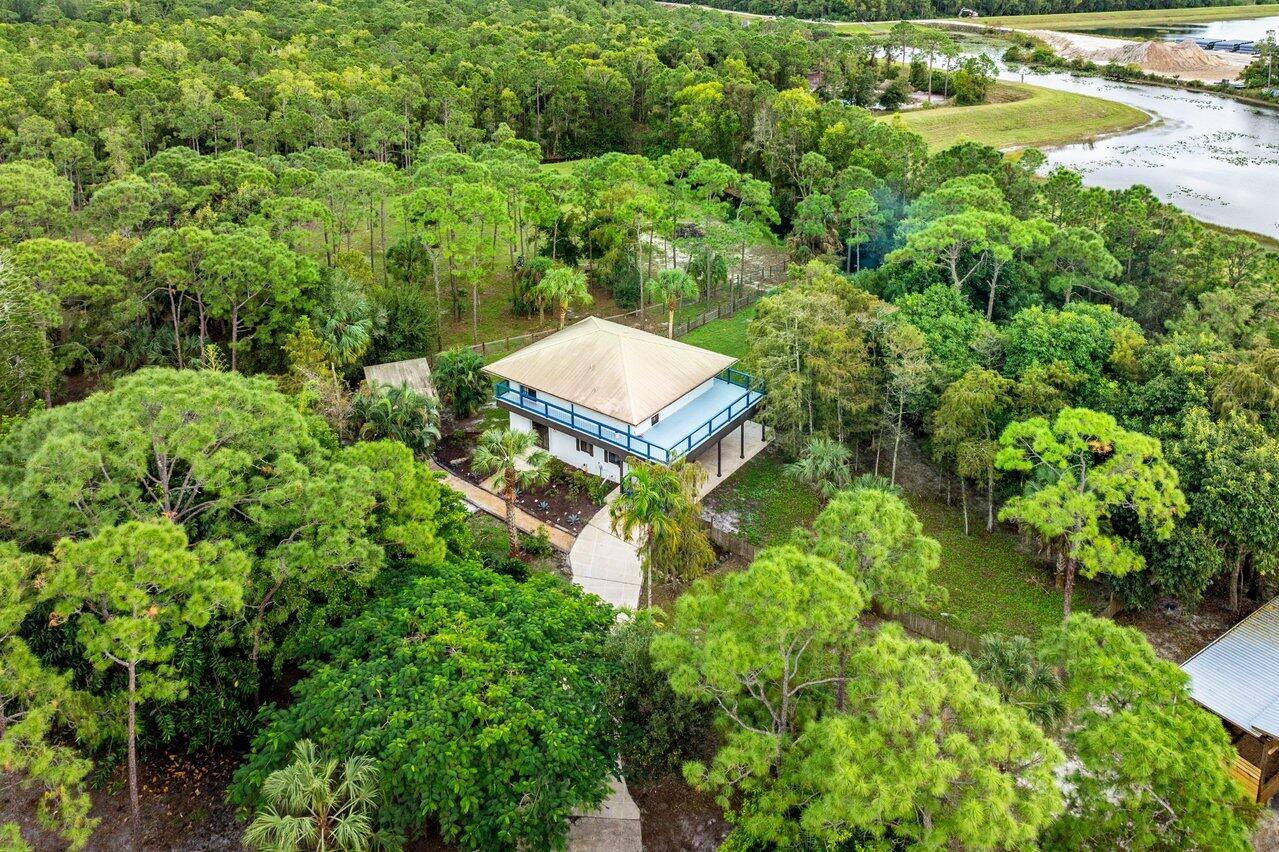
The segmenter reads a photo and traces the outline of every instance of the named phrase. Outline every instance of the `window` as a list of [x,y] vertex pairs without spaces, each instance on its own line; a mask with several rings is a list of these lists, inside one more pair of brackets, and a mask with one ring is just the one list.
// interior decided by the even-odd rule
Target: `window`
[[536,389],[530,388],[526,386],[523,386],[523,394],[532,399],[537,399],[538,394]]
[[607,463],[620,466],[621,460],[617,453],[610,451],[606,451],[606,461]]
[[650,425],[657,425],[659,421],[660,412],[653,415],[650,422]]
[[594,446],[589,442],[579,438],[576,442],[577,451],[592,456],[594,455]]

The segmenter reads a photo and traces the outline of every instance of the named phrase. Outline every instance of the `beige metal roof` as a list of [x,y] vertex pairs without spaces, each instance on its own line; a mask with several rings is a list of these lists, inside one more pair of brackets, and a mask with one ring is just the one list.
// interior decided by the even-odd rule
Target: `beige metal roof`
[[1279,597],[1275,597],[1185,662],[1181,668],[1190,676],[1192,697],[1202,705],[1241,728],[1256,734],[1279,736]]
[[430,365],[426,357],[382,364],[364,366],[365,379],[371,384],[375,382],[381,385],[396,386],[407,384],[409,388],[421,394],[434,397],[436,393],[432,382]]
[[657,412],[735,363],[737,359],[591,316],[486,367],[487,372],[593,410],[632,425],[641,425]]

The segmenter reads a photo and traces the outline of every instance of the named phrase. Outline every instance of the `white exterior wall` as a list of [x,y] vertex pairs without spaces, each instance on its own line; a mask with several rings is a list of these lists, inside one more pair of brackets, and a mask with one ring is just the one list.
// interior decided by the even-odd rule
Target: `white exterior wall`
[[[714,381],[713,378],[690,391],[665,407],[658,412],[659,423],[682,408],[696,398],[710,389]],[[634,434],[641,435],[650,428],[654,428],[651,420],[633,429]]]
[[[549,431],[550,454],[570,465],[588,473],[613,482],[620,482],[620,467],[606,462],[606,451],[611,448],[598,444],[593,444],[593,454],[587,454],[578,450],[576,437],[551,427]],[[614,450],[620,458],[621,453]]]
[[[594,454],[587,454],[577,450],[577,437],[548,426],[549,451],[551,455],[571,466],[609,481],[620,482],[621,474],[620,465],[611,464],[606,461],[606,452],[611,449],[620,457],[622,453],[616,449],[593,443]],[[533,421],[527,417],[510,411],[510,429],[528,432],[534,431]]]
[[514,412],[508,412],[509,415],[510,429],[514,431],[529,432],[533,432],[533,422],[528,418]]

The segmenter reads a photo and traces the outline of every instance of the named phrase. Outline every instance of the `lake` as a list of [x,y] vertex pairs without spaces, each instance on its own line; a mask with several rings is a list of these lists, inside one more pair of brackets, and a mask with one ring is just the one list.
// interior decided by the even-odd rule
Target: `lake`
[[[1025,74],[1025,82],[1126,103],[1154,116],[1156,123],[1138,130],[1086,144],[1071,145],[1046,151],[1050,166],[1062,165],[1082,174],[1087,184],[1116,189],[1144,183],[1160,198],[1205,221],[1279,238],[1279,111],[1252,107],[1223,97],[1168,88],[1128,84],[1095,77],[1074,77],[1063,73]],[[1000,77],[1011,80],[1022,79],[1005,69]]]
[[1071,31],[1097,35],[1129,38],[1177,40],[1187,37],[1256,40],[1264,38],[1269,30],[1279,30],[1279,15],[1249,19],[1196,23],[1183,23],[1163,25],[1109,27],[1105,26]]

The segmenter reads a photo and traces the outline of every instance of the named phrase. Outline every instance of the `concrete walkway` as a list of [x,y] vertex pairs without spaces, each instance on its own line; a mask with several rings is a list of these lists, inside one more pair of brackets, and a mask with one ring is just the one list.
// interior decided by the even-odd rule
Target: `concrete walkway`
[[575,813],[568,837],[568,849],[572,852],[639,852],[643,849],[640,811],[623,782],[613,778],[611,782],[612,792],[596,810],[585,814]]
[[604,506],[594,515],[577,538],[569,554],[569,563],[574,583],[620,609],[637,610],[643,579],[641,562],[635,543],[623,539],[612,532],[609,513],[611,503],[617,493],[616,488]]
[[[461,493],[466,501],[477,508],[505,522],[506,514],[505,501],[497,495],[463,479],[431,460],[430,465],[431,469],[442,474],[444,482],[451,488]],[[516,511],[516,526],[520,531],[531,534],[540,529],[544,529],[552,546],[563,552],[570,552],[574,545],[574,536],[535,517],[517,506]]]
[[[740,429],[735,430],[721,439],[717,458],[717,450],[714,444],[700,450],[693,458],[707,470],[708,475],[702,486],[699,499],[705,498],[710,492],[765,448],[771,442],[767,437],[761,424],[747,420]],[[745,445],[743,453],[743,435]]]

